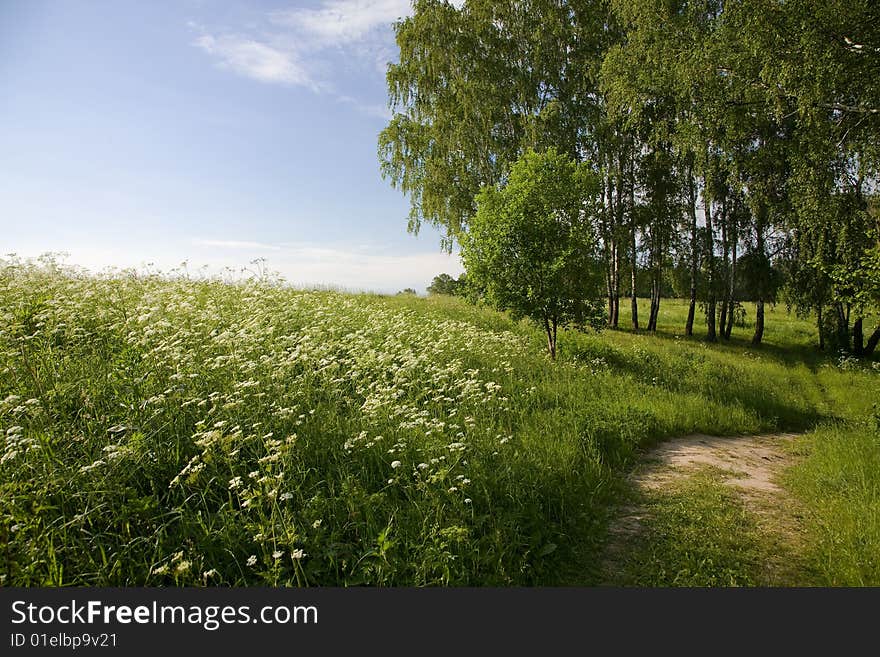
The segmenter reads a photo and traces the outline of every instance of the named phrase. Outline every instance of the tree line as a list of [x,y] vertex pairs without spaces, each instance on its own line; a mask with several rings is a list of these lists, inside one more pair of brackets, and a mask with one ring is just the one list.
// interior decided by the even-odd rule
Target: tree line
[[[388,66],[387,80],[393,116],[378,138],[382,173],[411,199],[409,229],[416,232],[425,221],[444,230],[446,248],[466,240],[477,213],[481,190],[507,186],[515,163],[528,153],[553,150],[590,169],[596,182],[593,222],[601,265],[606,325],[655,330],[661,299],[669,294],[671,280],[690,302],[685,332],[692,336],[700,312],[708,341],[730,338],[735,309],[745,300],[756,302],[753,343],[763,340],[765,304],[781,300],[800,313],[816,315],[821,346],[869,356],[880,341],[880,198],[878,192],[880,129],[880,5],[872,0],[468,0],[458,8],[442,0],[415,0],[413,14],[395,24],[399,61]],[[646,291],[651,301],[647,318],[640,317],[636,297]]]

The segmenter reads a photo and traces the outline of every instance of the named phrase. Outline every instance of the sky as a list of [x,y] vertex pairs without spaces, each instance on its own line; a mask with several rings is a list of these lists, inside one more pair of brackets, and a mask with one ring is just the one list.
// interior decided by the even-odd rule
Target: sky
[[93,269],[144,266],[167,271],[186,261],[189,270],[239,270],[258,257],[293,285],[316,285],[391,293],[410,287],[422,292],[437,273],[460,274],[459,257],[442,252],[439,232],[426,225],[416,237],[406,231],[409,200],[380,176],[376,137],[389,119],[384,71],[396,54],[392,22],[410,12],[409,0],[308,0],[291,2],[219,0],[101,0],[81,1],[1,0],[0,7],[0,253],[32,258],[46,252],[66,252],[65,262]]

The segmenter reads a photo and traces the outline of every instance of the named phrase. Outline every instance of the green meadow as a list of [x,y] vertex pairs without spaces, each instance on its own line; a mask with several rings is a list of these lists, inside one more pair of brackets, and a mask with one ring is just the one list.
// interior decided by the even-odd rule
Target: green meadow
[[[880,432],[876,404],[880,396],[880,365],[818,351],[814,319],[799,319],[778,305],[769,310],[763,346],[750,345],[751,306],[728,344],[683,337],[686,307],[682,301],[663,299],[656,336],[620,331],[560,334],[558,362],[549,360],[540,329],[452,297],[387,296],[296,290],[269,280],[227,282],[141,275],[130,272],[94,276],[52,265],[0,260],[0,531],[3,586],[128,585],[419,585],[597,585],[609,515],[623,494],[623,478],[641,451],[666,438],[697,432],[718,435],[805,431],[783,485],[804,504],[807,536],[803,573],[793,584],[880,585]],[[716,523],[722,550],[738,550],[734,538],[747,524],[720,501],[689,491],[707,504],[701,522]],[[719,570],[689,583],[751,584],[718,558]],[[695,522],[693,512],[666,515],[678,527]]]

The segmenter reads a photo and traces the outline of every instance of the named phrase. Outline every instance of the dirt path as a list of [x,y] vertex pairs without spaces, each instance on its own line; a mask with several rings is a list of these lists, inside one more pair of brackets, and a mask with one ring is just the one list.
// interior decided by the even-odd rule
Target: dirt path
[[737,488],[746,496],[763,495],[770,493],[780,494],[782,490],[776,482],[776,478],[782,469],[790,463],[790,459],[781,449],[782,444],[796,439],[797,434],[776,434],[753,436],[719,437],[696,434],[664,442],[646,454],[640,467],[634,473],[632,481],[640,490],[661,488],[687,475],[696,466],[710,466],[729,472],[724,484]]
[[633,492],[631,505],[619,508],[609,527],[603,569],[607,581],[613,583],[630,546],[644,535],[651,523],[651,502],[656,496],[664,494],[698,473],[712,472],[725,488],[733,492],[747,510],[752,513],[761,532],[766,535],[769,543],[776,546],[766,565],[767,582],[784,581],[792,568],[791,555],[799,553],[802,546],[802,532],[798,505],[778,482],[781,472],[792,463],[794,457],[784,446],[797,439],[798,434],[775,434],[751,436],[719,437],[697,434],[666,441],[645,454],[627,480]]

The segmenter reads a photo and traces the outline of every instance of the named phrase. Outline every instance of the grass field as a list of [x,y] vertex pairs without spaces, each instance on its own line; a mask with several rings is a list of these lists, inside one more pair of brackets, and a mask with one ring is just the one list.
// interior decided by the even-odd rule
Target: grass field
[[[621,331],[560,335],[560,362],[549,362],[538,329],[447,297],[380,296],[294,290],[267,282],[175,280],[129,274],[95,278],[49,266],[0,261],[0,526],[3,585],[511,585],[596,583],[609,507],[620,495],[620,479],[639,449],[667,437],[696,432],[718,435],[818,429],[798,445],[802,458],[790,475],[790,488],[809,508],[810,566],[829,584],[880,584],[880,437],[871,405],[880,397],[878,363],[859,363],[816,351],[814,326],[776,307],[768,312],[764,346],[752,348],[748,328],[735,328],[732,343],[714,345],[683,337],[684,304],[664,299],[657,337]],[[728,531],[737,533],[746,521],[724,509]],[[691,578],[714,584],[751,583],[719,572],[717,579]]]

